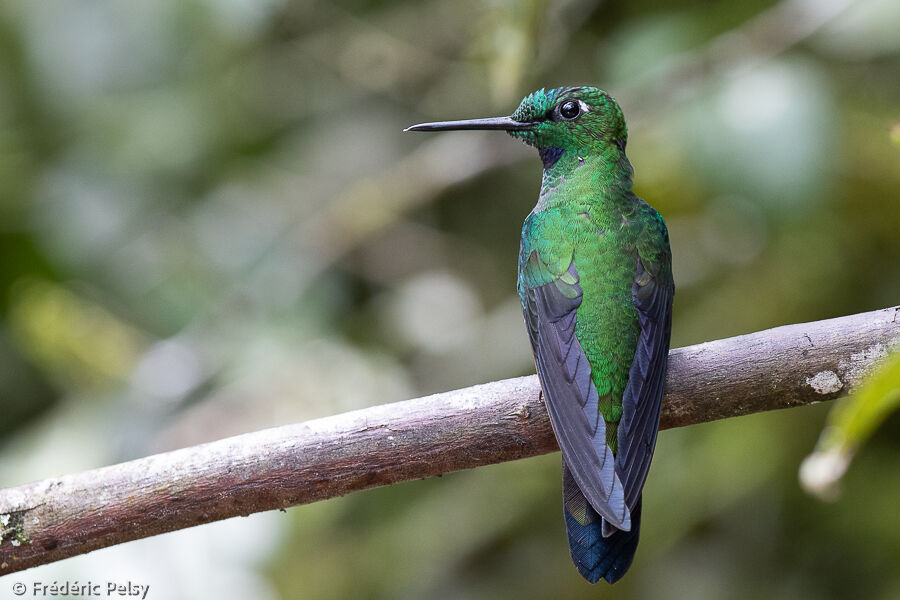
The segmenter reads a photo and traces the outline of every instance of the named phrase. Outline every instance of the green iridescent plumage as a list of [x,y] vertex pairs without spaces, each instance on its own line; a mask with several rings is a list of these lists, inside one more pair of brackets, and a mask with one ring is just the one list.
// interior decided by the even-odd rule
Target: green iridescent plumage
[[547,406],[563,457],[563,485],[565,518],[572,556],[581,574],[593,582],[602,577],[612,584],[628,569],[637,546],[642,489],[655,445],[671,328],[671,309],[674,290],[667,232],[661,215],[632,192],[632,168],[625,154],[627,131],[620,107],[606,92],[592,87],[571,87],[537,91],[525,98],[511,117],[423,124],[410,130],[501,129],[538,148],[545,169],[538,202],[523,224],[519,261],[518,289]]

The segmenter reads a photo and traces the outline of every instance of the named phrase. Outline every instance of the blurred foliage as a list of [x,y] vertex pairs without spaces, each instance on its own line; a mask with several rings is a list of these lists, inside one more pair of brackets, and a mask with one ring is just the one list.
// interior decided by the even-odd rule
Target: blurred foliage
[[83,386],[97,386],[108,380],[121,380],[133,369],[140,352],[140,335],[126,324],[122,323],[98,304],[81,299],[67,289],[45,282],[23,281],[13,291],[8,318],[9,326],[19,346],[31,360],[44,369],[48,378],[54,379],[62,390],[76,389]]
[[[881,424],[900,407],[900,351],[885,360],[865,382],[849,399],[840,401],[830,410],[826,425],[821,434],[814,453],[806,458],[801,466],[800,475],[801,482],[807,490],[826,499],[835,499],[838,493],[837,485],[855,455]],[[879,347],[880,354],[887,354],[883,347]]]
[[[534,152],[498,134],[401,135],[401,128],[418,121],[509,114],[521,96],[539,87],[591,82],[612,91],[626,111],[637,191],[664,214],[671,232],[676,278],[674,346],[893,305],[900,299],[900,5],[895,0],[600,2],[594,1],[161,0],[141,3],[14,0],[0,4],[0,485],[11,485],[242,432],[533,371],[514,288],[519,226],[536,198],[541,165]],[[643,539],[634,568],[614,589],[590,588],[569,564],[560,505],[558,455],[499,465],[132,543],[27,572],[37,578],[116,578],[151,584],[156,598],[502,598],[607,596],[613,598],[893,598],[900,597],[899,420],[889,417],[848,472],[840,500],[824,505],[800,491],[795,471],[822,426],[827,407],[811,407],[664,432],[647,486]]]

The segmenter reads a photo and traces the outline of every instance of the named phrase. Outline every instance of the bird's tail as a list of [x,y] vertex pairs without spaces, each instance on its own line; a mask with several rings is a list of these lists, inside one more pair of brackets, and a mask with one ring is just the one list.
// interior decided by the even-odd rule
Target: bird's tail
[[641,511],[640,497],[631,512],[631,531],[616,530],[610,537],[603,537],[603,519],[590,505],[575,482],[564,462],[563,465],[563,500],[567,533],[572,559],[582,576],[590,582],[595,584],[601,577],[611,584],[619,580],[629,568],[634,557],[638,543]]

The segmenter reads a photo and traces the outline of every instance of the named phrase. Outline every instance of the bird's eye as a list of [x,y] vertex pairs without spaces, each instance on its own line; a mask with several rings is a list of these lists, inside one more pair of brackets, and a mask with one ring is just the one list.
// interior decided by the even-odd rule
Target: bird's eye
[[559,113],[564,119],[571,120],[579,116],[580,112],[581,112],[579,103],[574,100],[567,100],[559,106]]

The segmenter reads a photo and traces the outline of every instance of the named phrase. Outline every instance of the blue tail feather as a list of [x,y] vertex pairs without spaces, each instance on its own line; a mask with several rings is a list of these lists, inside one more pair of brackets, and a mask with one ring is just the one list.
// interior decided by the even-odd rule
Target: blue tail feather
[[571,478],[566,478],[564,473],[564,510],[567,533],[572,559],[581,575],[591,583],[595,583],[602,578],[612,584],[619,580],[628,570],[633,560],[638,545],[641,511],[640,497],[631,512],[631,531],[616,530],[610,537],[603,537],[602,526],[602,519],[586,500]]

